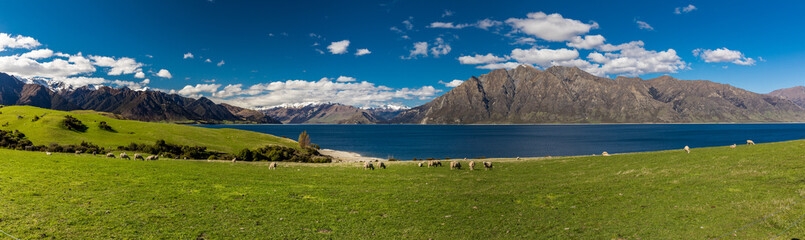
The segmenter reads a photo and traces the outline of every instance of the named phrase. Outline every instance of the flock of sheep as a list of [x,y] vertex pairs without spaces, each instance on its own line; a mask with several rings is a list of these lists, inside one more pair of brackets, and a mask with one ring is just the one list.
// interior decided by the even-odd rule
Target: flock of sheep
[[[689,154],[690,152],[690,148],[689,146],[685,146],[683,149],[685,152]],[[749,145],[755,145],[754,141],[750,140],[746,140],[746,144]],[[607,152],[605,150],[602,154],[602,156],[609,156],[611,155]],[[729,146],[731,149],[735,149],[737,146],[737,144],[733,144]]]
[[[433,167],[437,167],[442,166],[441,160],[429,160],[431,161],[417,163],[417,167],[424,167],[426,164],[428,168]],[[450,169],[453,170],[453,169],[460,170],[462,166],[460,161],[450,161]],[[373,163],[369,161],[363,163],[364,170],[374,170],[375,168]],[[489,170],[493,167],[492,162],[483,162],[484,167]],[[376,161],[379,168],[385,169],[386,167],[385,163],[383,162]],[[470,161],[468,164],[470,170],[474,170],[475,166],[475,161]],[[464,160],[467,161],[466,157]]]

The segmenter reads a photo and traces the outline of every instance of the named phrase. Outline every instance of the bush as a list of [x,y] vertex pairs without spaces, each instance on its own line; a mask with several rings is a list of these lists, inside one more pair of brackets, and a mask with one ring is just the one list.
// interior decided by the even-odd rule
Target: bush
[[303,131],[299,136],[298,142],[301,148],[304,149],[308,147],[310,143],[310,138],[306,131]]
[[25,135],[17,130],[13,131],[14,132],[0,130],[0,147],[19,150],[34,151],[41,151],[60,152],[73,153],[77,151],[88,153],[94,152],[99,153],[106,153],[105,149],[96,145],[87,142],[83,142],[79,145],[61,145],[53,143],[48,146],[38,145],[40,146],[34,145],[31,141],[27,139]]
[[62,120],[62,126],[69,130],[81,132],[84,132],[89,128],[85,125],[79,120],[75,118],[70,115],[66,115],[64,120]]
[[101,121],[98,127],[103,130],[111,132],[116,132],[112,127],[108,125],[105,121]]
[[244,149],[236,154],[237,159],[244,161],[274,161],[278,162],[283,161],[298,162],[325,163],[332,162],[331,158],[320,154],[317,150],[310,148],[302,150],[276,145],[269,145],[254,150]]
[[119,150],[136,151],[157,155],[161,155],[178,158],[199,159],[231,159],[232,155],[218,152],[209,151],[205,148],[207,147],[179,145],[167,143],[163,140],[157,140],[154,145],[131,143],[127,146],[122,146],[118,147]]
[[32,119],[32,122],[35,122],[39,120],[40,118],[40,117],[35,115]]

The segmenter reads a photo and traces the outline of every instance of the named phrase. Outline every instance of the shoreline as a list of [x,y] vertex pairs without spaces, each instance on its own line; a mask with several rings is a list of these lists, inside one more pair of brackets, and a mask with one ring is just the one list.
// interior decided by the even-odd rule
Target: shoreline
[[343,162],[353,162],[378,161],[387,161],[387,159],[372,157],[363,156],[358,153],[346,151],[342,151],[330,149],[320,149],[319,151],[322,155],[326,155],[334,158],[334,162],[338,161]]

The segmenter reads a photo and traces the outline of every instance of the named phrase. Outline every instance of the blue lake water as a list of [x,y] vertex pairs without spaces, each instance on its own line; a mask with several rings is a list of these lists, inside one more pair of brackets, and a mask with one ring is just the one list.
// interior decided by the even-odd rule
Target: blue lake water
[[403,160],[410,160],[414,158],[423,158],[524,157],[558,156],[600,154],[604,151],[611,153],[618,153],[680,149],[687,145],[692,148],[744,144],[748,138],[758,143],[805,139],[805,124],[617,124],[613,125],[198,125],[210,128],[233,128],[289,137],[296,139],[301,131],[308,131],[312,141],[323,148],[355,152],[368,156],[384,158],[393,157]]

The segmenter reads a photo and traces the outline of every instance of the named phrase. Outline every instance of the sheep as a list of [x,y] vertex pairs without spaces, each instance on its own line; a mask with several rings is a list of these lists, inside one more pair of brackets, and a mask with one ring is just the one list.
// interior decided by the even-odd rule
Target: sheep
[[729,148],[733,149],[737,147],[737,145],[735,144],[733,144],[729,146],[731,147]]
[[418,167],[423,167],[424,164],[421,162],[419,162],[418,165]]
[[605,150],[602,154],[602,156],[609,156],[611,155],[607,152]]
[[690,147],[689,146],[685,146],[683,149],[685,152],[689,154],[690,152]]
[[92,154],[94,157],[97,153],[97,151],[93,151]]
[[237,160],[237,158],[234,158],[230,161],[233,163],[235,163]]
[[146,156],[145,160],[158,160],[159,157],[155,155],[151,155],[147,157]]
[[486,170],[490,170],[493,167],[492,162],[483,162],[483,164],[486,169]]
[[470,161],[468,164],[469,168],[469,170],[474,170],[475,164],[475,162],[474,161]]
[[79,155],[83,152],[80,151],[75,151],[75,155]]
[[520,159],[519,155],[516,159],[518,162]]
[[750,140],[748,140],[746,141],[747,145],[755,145],[754,141]]
[[364,170],[369,169],[374,170],[374,167],[372,163],[370,162],[364,162]]
[[48,151],[46,151],[46,155],[52,155],[52,153]]
[[107,156],[105,157],[110,158],[115,158],[115,155],[113,153],[109,153],[105,155]]
[[460,170],[461,169],[461,165],[460,162],[455,161],[451,161],[450,164],[450,166],[451,170],[455,168],[456,169]]
[[378,165],[379,168],[386,169],[386,165],[382,162],[379,162]]
[[132,159],[124,152],[125,153],[121,153],[120,156],[121,159],[130,159],[128,160]]
[[441,161],[437,160],[435,160],[435,164],[433,165],[438,166],[442,166],[442,165]]
[[134,154],[134,159],[136,160],[138,159],[145,160],[145,159],[142,155],[138,154]]
[[277,163],[275,162],[271,162],[269,165],[269,169],[276,169],[277,165]]

